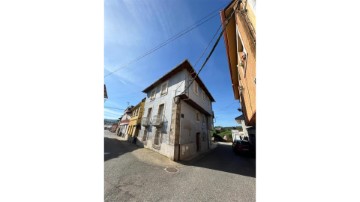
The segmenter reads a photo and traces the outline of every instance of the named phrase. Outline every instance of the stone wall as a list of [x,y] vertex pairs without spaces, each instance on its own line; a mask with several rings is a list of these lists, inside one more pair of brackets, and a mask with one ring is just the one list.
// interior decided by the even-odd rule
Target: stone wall
[[178,148],[180,131],[181,105],[181,100],[177,100],[176,103],[174,100],[173,103],[171,120],[170,131],[169,144],[173,146],[173,155],[174,159],[172,160],[178,160],[179,153]]

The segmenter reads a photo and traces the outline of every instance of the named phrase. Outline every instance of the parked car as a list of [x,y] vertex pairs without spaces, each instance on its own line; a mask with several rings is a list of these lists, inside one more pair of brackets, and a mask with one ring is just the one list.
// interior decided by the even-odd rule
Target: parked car
[[250,143],[248,142],[250,141],[245,140],[241,140],[237,139],[239,140],[235,140],[232,145],[233,151],[238,154],[250,154],[252,152]]

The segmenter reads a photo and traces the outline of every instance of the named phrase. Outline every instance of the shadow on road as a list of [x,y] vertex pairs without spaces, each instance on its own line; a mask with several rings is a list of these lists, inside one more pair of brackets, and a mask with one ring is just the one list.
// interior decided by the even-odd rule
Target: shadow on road
[[221,171],[236,174],[252,177],[256,178],[256,158],[249,156],[238,155],[233,152],[231,144],[227,143],[219,143],[217,147],[213,150],[208,153],[200,155],[197,157],[189,161],[180,161],[179,163],[189,166],[203,167],[204,168]]
[[114,138],[104,137],[104,161],[110,160],[111,159],[116,158],[128,152],[131,152],[135,150],[141,148],[137,146],[128,142],[125,140],[121,140]]
[[[218,142],[218,147],[205,154],[201,154],[193,159],[188,161],[179,161],[178,163],[188,166],[201,167],[209,169],[247,176],[256,178],[256,162],[255,157],[238,155],[233,152],[231,143]],[[106,131],[104,139],[104,161],[116,158],[126,153],[142,148],[125,140],[120,140],[113,134]]]

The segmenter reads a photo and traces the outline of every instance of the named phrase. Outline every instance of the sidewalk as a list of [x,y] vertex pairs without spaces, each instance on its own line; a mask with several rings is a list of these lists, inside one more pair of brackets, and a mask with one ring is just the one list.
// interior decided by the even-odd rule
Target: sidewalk
[[125,148],[136,148],[129,152],[133,156],[140,161],[151,165],[165,167],[181,167],[182,165],[176,162],[171,160],[167,157],[163,155],[151,150],[146,148],[140,147],[139,146],[134,144],[127,140],[127,138],[117,136],[115,133],[111,133],[110,131],[104,131],[105,137],[110,138],[116,139],[120,141],[122,145],[121,146]]
[[219,142],[211,142],[210,147],[210,149],[201,153],[197,154],[196,154],[185,159],[181,159],[180,161],[174,161],[163,155],[159,153],[155,152],[150,149],[144,148],[134,144],[129,141],[124,137],[118,136],[114,133],[112,133],[109,131],[105,131],[105,136],[106,136],[117,139],[125,143],[131,144],[132,145],[138,147],[138,149],[131,152],[133,154],[140,160],[147,163],[156,165],[165,166],[171,166],[182,167],[181,163],[188,163],[195,162],[201,159],[218,147]]
[[210,149],[206,151],[199,154],[196,154],[185,159],[181,159],[180,162],[188,163],[195,162],[201,159],[205,156],[211,152],[215,149],[217,148],[218,144],[218,142],[211,142],[210,147]]
[[[113,133],[109,131],[105,130],[104,129],[105,136],[109,136],[110,137],[115,138],[121,141],[128,141],[127,138],[115,135],[117,134],[115,133]],[[130,141],[129,142],[130,144]]]

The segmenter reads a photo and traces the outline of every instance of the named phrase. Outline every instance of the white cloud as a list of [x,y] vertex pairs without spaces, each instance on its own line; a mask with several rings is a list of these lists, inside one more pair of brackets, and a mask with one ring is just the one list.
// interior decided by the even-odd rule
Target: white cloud
[[104,118],[115,119],[119,118],[119,117],[124,113],[120,111],[122,110],[117,110],[106,108],[104,108]]
[[104,108],[104,112],[106,113],[113,114],[122,114],[121,110],[112,109],[106,108]]
[[[131,71],[128,70],[131,68],[123,68],[113,73],[112,74],[111,76],[116,78],[116,82],[117,81],[130,88],[134,88],[134,87],[138,89],[138,88],[142,89],[144,85],[140,85],[139,78],[143,78],[139,76],[141,76],[142,75],[137,72]],[[105,68],[107,71],[112,72],[117,69],[116,66],[113,70],[112,68],[111,70],[106,67]],[[108,74],[107,72],[106,74]]]

